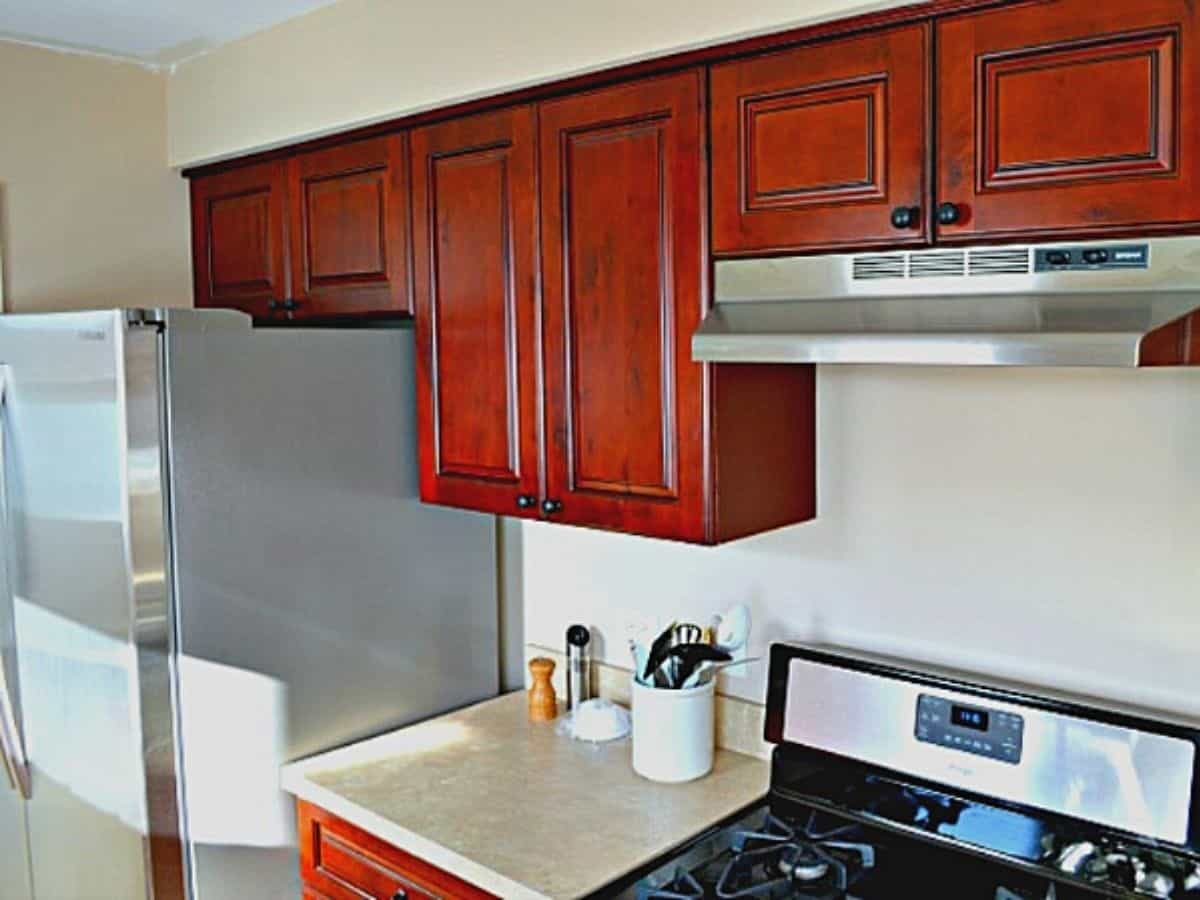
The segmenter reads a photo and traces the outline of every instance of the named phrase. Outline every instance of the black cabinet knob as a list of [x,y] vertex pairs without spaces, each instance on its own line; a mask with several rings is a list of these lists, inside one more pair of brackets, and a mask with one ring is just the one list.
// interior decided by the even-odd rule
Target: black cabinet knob
[[400,888],[392,895],[392,900],[408,900],[408,893],[406,889]]
[[285,299],[280,305],[280,308],[288,312],[292,312],[296,310],[300,307],[300,302],[292,298]]
[[531,509],[535,507],[537,503],[537,498],[531,495],[522,494],[517,496],[516,500],[516,504],[518,508],[523,510],[527,509]]
[[952,225],[958,222],[961,217],[961,211],[957,204],[946,202],[939,205],[937,209],[937,219],[940,224],[945,225]]
[[562,502],[558,500],[547,499],[542,502],[542,510],[544,514],[551,515],[561,512],[563,508]]
[[907,229],[915,227],[918,223],[920,212],[919,207],[911,207],[901,206],[894,209],[891,214],[891,224],[897,229]]
[[280,303],[273,299],[268,301],[267,306],[268,310],[272,312],[277,311],[280,307]]

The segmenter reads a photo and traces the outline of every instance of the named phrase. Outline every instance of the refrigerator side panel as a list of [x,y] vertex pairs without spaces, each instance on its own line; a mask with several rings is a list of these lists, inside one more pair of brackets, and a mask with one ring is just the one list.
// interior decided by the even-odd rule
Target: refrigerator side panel
[[421,505],[417,498],[412,337],[408,331],[212,330],[204,313],[171,313],[167,323],[171,481],[184,806],[194,888],[202,899],[296,897],[299,887],[293,804],[278,788],[278,767],[284,763],[496,694],[498,685],[495,522],[489,517]]
[[0,320],[0,360],[9,367],[10,379],[5,406],[6,482],[10,504],[6,547],[12,571],[20,714],[31,771],[31,798],[26,805],[33,888],[37,897],[70,900],[101,897],[137,898],[147,895],[147,830],[137,674],[132,639],[133,573],[128,499],[124,369],[125,330],[123,314],[111,312],[7,317]]

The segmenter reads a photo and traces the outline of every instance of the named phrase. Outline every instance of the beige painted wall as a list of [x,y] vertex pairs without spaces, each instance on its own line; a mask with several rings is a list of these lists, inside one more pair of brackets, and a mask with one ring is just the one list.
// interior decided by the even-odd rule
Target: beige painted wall
[[[838,643],[1177,711],[1200,718],[1200,371],[1010,370],[833,366],[819,369],[819,519],[712,549],[541,524],[523,525],[523,571],[527,641],[561,647],[567,625],[578,621],[597,628],[603,658],[628,666],[625,626],[644,617],[701,619],[737,601],[750,604],[757,622],[753,651],[762,652],[769,640],[792,639]],[[728,692],[762,700],[764,667],[754,666],[725,681]]]
[[506,0],[440,0],[428,4],[386,0],[343,0],[337,3],[223,47],[181,65],[169,82],[170,160],[176,166],[214,159],[468,98],[645,57],[862,10],[901,5],[912,0],[756,0],[747,4],[722,0]]
[[166,77],[132,64],[0,42],[0,191],[0,230],[5,310],[19,312],[110,306],[189,305],[191,301],[189,236],[186,184],[166,166]]

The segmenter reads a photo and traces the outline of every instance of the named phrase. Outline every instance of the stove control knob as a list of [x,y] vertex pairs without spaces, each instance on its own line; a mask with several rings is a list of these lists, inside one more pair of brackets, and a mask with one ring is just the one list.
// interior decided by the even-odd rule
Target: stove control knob
[[1170,898],[1174,892],[1175,882],[1169,875],[1153,870],[1138,870],[1135,887],[1137,892],[1156,898]]
[[1096,845],[1086,841],[1067,846],[1059,855],[1057,863],[1059,869],[1066,873],[1076,875],[1081,873],[1086,862],[1097,853]]

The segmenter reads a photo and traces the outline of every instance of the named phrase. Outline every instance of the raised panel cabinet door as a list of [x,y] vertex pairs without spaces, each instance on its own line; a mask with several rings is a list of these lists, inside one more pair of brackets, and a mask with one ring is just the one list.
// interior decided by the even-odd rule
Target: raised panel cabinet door
[[283,301],[290,289],[287,267],[286,225],[286,167],[284,162],[267,162],[196,179],[191,184],[194,296],[196,307],[231,307],[262,317],[269,314],[268,303]]
[[922,244],[928,239],[927,168],[929,26],[920,24],[717,65],[711,71],[712,193],[713,249],[719,255],[819,250],[861,246]]
[[289,160],[293,280],[299,316],[317,316],[410,314],[409,196],[406,134],[397,134],[301,154]]
[[1199,6],[1191,0],[1058,0],[953,17],[938,24],[938,169],[939,239],[952,240],[979,237],[1098,235],[1136,230],[1168,231],[1200,224],[1200,49]]
[[411,134],[414,233],[415,313],[421,498],[427,501],[510,515],[536,515],[539,489],[537,376],[535,112],[531,106],[525,106],[419,128]]
[[297,801],[301,875],[305,891],[317,897],[326,897],[330,900],[393,900],[498,900],[494,896],[442,870],[307,802]]
[[690,340],[705,305],[703,71],[695,71],[616,86],[544,103],[540,108],[546,447],[546,515],[555,520],[685,540],[704,540],[705,443],[702,366],[691,361]]

